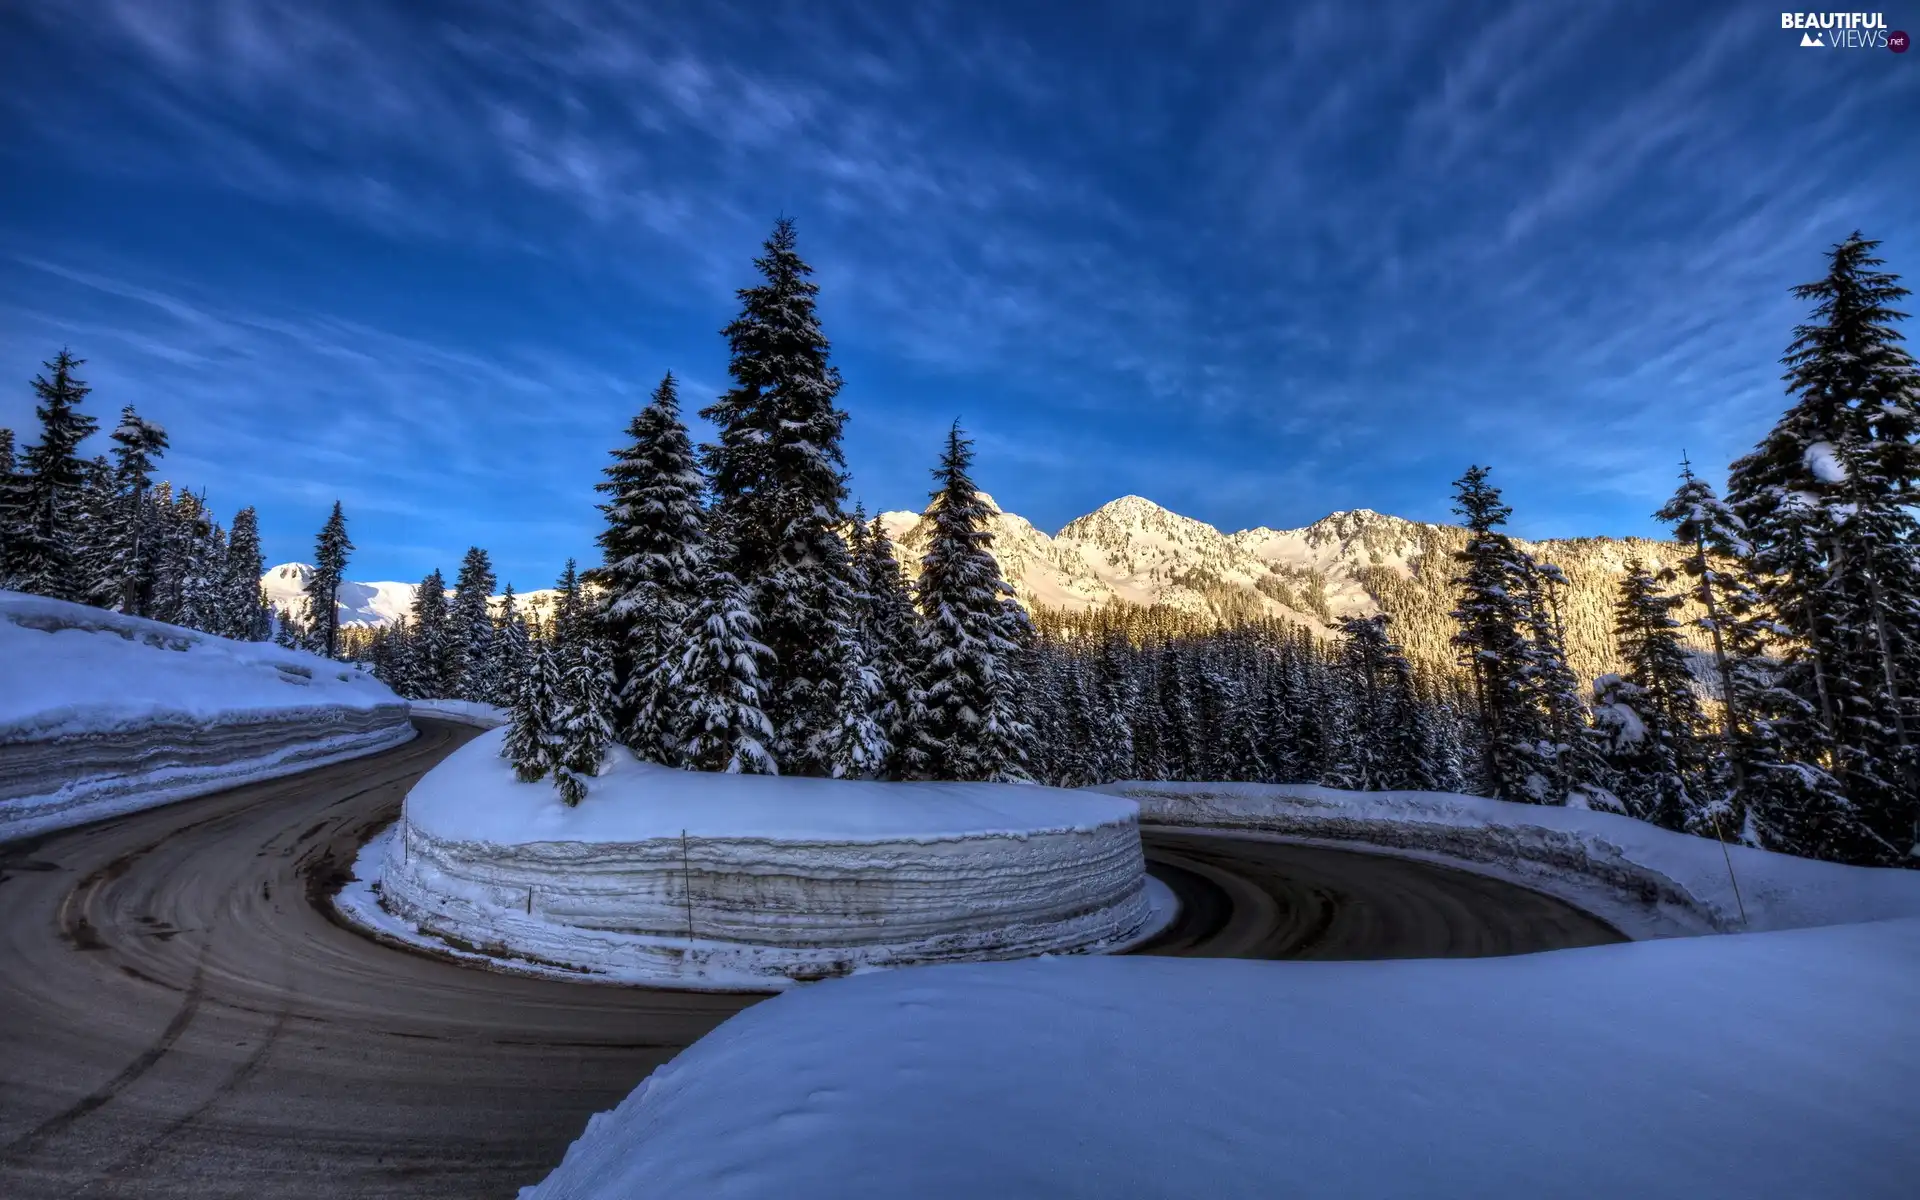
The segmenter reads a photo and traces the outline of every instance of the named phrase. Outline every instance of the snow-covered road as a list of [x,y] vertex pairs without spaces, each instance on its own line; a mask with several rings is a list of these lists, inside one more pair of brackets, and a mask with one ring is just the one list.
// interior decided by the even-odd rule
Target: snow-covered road
[[[351,858],[368,831],[391,818],[409,784],[473,731],[425,720],[419,740],[388,753],[0,848],[0,958],[0,1193],[12,1197],[90,1193],[150,1196],[504,1195],[547,1174],[591,1113],[614,1106],[641,1078],[756,997],[653,992],[491,973],[384,947],[330,922],[312,898]],[[1554,901],[1482,878],[1418,862],[1184,833],[1149,836],[1149,859],[1188,901],[1188,912],[1158,948],[1180,954],[1355,957],[1494,952],[1610,940],[1611,932]]]

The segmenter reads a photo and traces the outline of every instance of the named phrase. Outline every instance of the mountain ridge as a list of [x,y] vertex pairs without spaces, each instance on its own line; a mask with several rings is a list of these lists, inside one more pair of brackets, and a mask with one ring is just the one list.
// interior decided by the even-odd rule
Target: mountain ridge
[[[1286,530],[1263,526],[1228,533],[1134,494],[1117,498],[1048,534],[985,495],[995,554],[1018,599],[1030,609],[1076,614],[1117,604],[1169,608],[1209,623],[1228,624],[1261,617],[1300,624],[1321,637],[1333,636],[1342,617],[1389,614],[1394,633],[1418,668],[1453,674],[1451,556],[1465,544],[1466,531],[1460,526],[1414,521],[1364,508],[1336,511],[1305,526]],[[1675,543],[1644,539],[1597,537],[1514,542],[1534,556],[1561,566],[1570,582],[1561,599],[1571,667],[1586,678],[1617,668],[1618,656],[1612,633],[1613,593],[1629,559],[1637,557],[1655,571],[1678,567],[1687,552]],[[411,608],[417,584],[347,582],[341,592],[342,625],[367,627],[391,624]],[[878,514],[910,576],[915,575],[932,533],[923,513],[895,510]],[[282,607],[304,603],[305,564],[287,563],[270,568],[261,580],[270,601]],[[558,593],[545,589],[519,594],[527,608],[548,608]]]

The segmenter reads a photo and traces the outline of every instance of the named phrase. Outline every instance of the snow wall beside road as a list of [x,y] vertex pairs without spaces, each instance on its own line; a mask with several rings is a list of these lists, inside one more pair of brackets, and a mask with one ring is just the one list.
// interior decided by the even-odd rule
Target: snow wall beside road
[[184,628],[21,593],[0,592],[0,841],[31,836],[384,750],[414,737],[405,704],[380,682],[352,665],[263,643],[236,642]]
[[1151,914],[1134,804],[1109,797],[1012,785],[894,784],[698,774],[643,764],[618,747],[578,810],[561,807],[549,783],[517,783],[499,753],[505,731],[495,731],[465,745],[414,787],[381,871],[380,895],[388,911],[451,943],[624,980],[705,986],[781,986],[793,980],[846,974],[863,967],[1098,949],[1126,943],[1147,928]]
[[1920,870],[1852,868],[1674,832],[1619,814],[1432,792],[1359,792],[1318,786],[1128,781],[1088,789],[1137,801],[1143,823],[1262,834],[1372,848],[1447,862],[1530,886],[1593,912],[1634,938],[1721,932],[1780,930],[1920,915]]

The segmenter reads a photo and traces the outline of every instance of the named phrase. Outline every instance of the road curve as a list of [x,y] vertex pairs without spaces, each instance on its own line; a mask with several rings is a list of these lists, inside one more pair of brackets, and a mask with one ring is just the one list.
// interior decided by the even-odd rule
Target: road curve
[[[476,731],[423,720],[419,740],[385,753],[0,849],[0,1196],[27,1197],[505,1196],[549,1170],[591,1113],[611,1107],[653,1068],[756,998],[583,985],[481,971],[381,946],[331,922],[316,902],[371,830],[391,819],[409,783]],[[1609,928],[1558,902],[1477,876],[1402,860],[1245,839],[1150,831],[1149,858],[1186,904],[1182,916],[1148,951],[1217,956],[1372,957],[1498,953],[1618,940]]]

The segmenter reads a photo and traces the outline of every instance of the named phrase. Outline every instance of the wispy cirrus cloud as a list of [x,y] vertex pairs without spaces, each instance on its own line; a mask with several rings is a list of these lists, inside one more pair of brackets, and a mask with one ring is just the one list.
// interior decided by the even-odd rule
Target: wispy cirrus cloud
[[[84,34],[50,0],[22,7],[0,108],[23,132],[21,157],[63,154],[93,197],[85,216],[30,213],[1,244],[22,257],[0,274],[23,343],[59,333],[108,345],[125,382],[252,414],[246,389],[335,414],[309,450],[316,465],[412,446],[367,474],[366,502],[407,489],[405,520],[453,531],[509,457],[526,503],[572,514],[570,553],[589,552],[588,478],[631,402],[666,365],[718,386],[720,326],[772,215],[798,215],[848,383],[855,486],[874,508],[918,502],[931,435],[958,411],[1008,469],[995,494],[1048,526],[1127,490],[1157,496],[1222,525],[1283,524],[1358,505],[1441,518],[1448,480],[1472,459],[1499,463],[1533,532],[1644,531],[1679,446],[1721,463],[1757,436],[1779,401],[1773,361],[1796,313],[1784,287],[1817,270],[1819,248],[1858,224],[1898,247],[1920,245],[1911,203],[1920,149],[1894,114],[1920,107],[1920,81],[1897,60],[1808,56],[1759,16],[1730,6],[1453,4],[1118,7],[1099,26],[994,6],[473,4],[101,1]],[[244,217],[245,241],[198,262],[143,220],[112,224],[143,189],[164,191],[181,226],[214,241],[208,206]],[[206,436],[256,455],[275,435],[248,416]],[[80,83],[41,87],[57,61]]]

